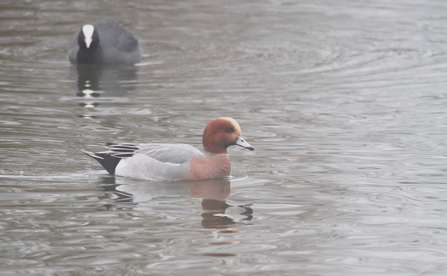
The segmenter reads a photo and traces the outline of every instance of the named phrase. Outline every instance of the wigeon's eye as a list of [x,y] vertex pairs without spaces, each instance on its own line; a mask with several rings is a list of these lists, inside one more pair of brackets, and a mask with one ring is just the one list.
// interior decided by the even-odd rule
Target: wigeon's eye
[[232,128],[226,128],[225,131],[226,133],[230,133],[234,132],[234,129]]

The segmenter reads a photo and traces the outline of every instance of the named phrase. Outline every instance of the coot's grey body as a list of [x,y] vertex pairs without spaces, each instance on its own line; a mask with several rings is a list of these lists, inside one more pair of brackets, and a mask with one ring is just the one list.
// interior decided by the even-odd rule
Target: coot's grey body
[[112,64],[125,63],[132,64],[141,61],[142,55],[142,51],[138,41],[131,33],[124,28],[120,26],[118,22],[112,18],[108,17],[94,22],[90,25],[86,25],[74,33],[70,41],[69,58],[70,62],[86,64]]

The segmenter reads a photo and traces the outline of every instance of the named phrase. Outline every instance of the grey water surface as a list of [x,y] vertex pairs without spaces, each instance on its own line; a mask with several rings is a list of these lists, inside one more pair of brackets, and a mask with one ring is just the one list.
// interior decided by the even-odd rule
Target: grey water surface
[[[131,0],[69,1],[5,0],[0,5],[0,275],[447,275],[447,2],[433,0],[421,1],[281,1],[156,1]],[[83,154],[81,150],[102,151],[106,142],[151,142],[186,143],[201,148],[201,133],[210,120],[222,116],[231,116],[241,124],[244,138],[256,148],[254,152],[234,147],[230,149],[233,169],[231,178],[194,182],[151,182],[110,176],[93,160]],[[133,66],[73,66],[68,61],[68,39],[82,25],[105,16],[113,16],[139,38],[145,54],[142,62]]]

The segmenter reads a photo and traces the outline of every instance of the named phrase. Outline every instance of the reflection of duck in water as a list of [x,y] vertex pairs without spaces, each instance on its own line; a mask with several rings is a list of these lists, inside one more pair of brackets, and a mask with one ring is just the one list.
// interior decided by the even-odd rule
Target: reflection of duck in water
[[[229,226],[238,222],[231,216],[225,214],[226,210],[231,206],[224,201],[217,200],[213,199],[208,199],[204,198],[202,201],[202,207],[203,211],[202,215],[202,226],[205,228],[213,228],[226,229],[230,232],[236,232],[227,228]],[[237,208],[243,208],[243,212],[239,214],[245,217],[241,220],[251,220],[253,216],[253,211],[249,205],[241,205]]]
[[166,180],[196,180],[209,179],[229,176],[231,168],[230,161],[227,151],[228,146],[237,145],[251,150],[255,149],[241,137],[241,129],[238,123],[232,118],[219,118],[210,122],[205,129],[202,138],[205,154],[190,145],[182,144],[113,144],[109,145],[109,151],[95,153],[91,152],[85,152],[86,154],[95,159],[111,174],[129,177],[137,179],[153,180],[157,181]]
[[[132,198],[134,206],[140,205],[144,206],[155,198],[177,197],[181,196],[193,198],[202,198],[202,226],[205,228],[216,228],[224,230],[242,220],[252,220],[252,211],[250,205],[237,206],[237,208],[242,208],[242,212],[236,211],[243,218],[237,220],[225,214],[226,210],[236,206],[231,206],[225,203],[231,192],[230,181],[226,178],[212,179],[200,181],[188,182],[155,182],[149,183],[125,178],[117,179],[122,185],[115,185],[116,202],[119,204],[125,201],[127,207],[129,202],[126,197]],[[227,230],[231,232],[235,230]]]

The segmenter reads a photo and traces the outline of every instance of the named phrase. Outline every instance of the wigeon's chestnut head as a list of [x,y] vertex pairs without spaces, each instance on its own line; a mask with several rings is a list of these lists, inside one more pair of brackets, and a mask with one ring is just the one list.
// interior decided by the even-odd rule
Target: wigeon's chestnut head
[[202,142],[205,151],[210,153],[217,154],[222,154],[227,153],[227,149],[229,146],[236,145],[246,148],[250,150],[254,150],[254,148],[244,140],[241,136],[241,129],[238,123],[234,119],[226,117],[227,118],[219,118],[212,121],[208,124],[204,131],[202,138]]
[[229,176],[231,168],[230,161],[227,151],[228,146],[237,145],[253,151],[255,149],[242,138],[240,125],[232,118],[225,117],[213,120],[206,127],[203,133],[202,140],[205,154],[190,145],[182,144],[132,144],[128,143],[114,144],[108,144],[109,150],[96,153],[84,151],[86,154],[95,159],[111,174],[141,179],[153,180],[157,181],[162,180],[199,180]]

